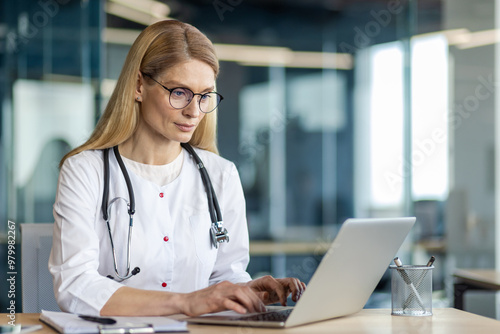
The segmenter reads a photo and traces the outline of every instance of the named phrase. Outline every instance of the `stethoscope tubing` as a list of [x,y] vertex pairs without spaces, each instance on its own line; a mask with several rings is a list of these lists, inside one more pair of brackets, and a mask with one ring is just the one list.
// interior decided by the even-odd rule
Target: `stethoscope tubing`
[[104,149],[104,186],[102,208],[103,217],[106,222],[112,250],[114,270],[117,278],[121,281],[125,280],[133,276],[134,274],[130,272],[131,256],[131,248],[133,224],[133,216],[135,213],[135,198],[129,175],[122,160],[117,146],[113,146],[113,150],[118,163],[124,177],[129,195],[129,201],[127,204],[128,208],[129,220],[127,250],[127,265],[126,274],[122,276],[119,272],[117,262],[117,258],[112,235],[110,224],[109,222],[111,218],[110,206],[117,200],[120,199],[126,200],[120,197],[112,199],[108,207],[109,187],[109,149]]
[[122,200],[126,202],[128,207],[129,205],[123,197],[117,197],[112,200],[109,204],[107,212],[108,214],[108,219],[106,222],[108,232],[111,245],[113,258],[113,263],[116,276],[120,282],[133,276],[131,272],[130,274],[131,253],[132,229],[133,227],[133,216],[129,214],[128,242],[127,243],[127,265],[126,274],[122,276],[119,273],[117,265],[117,258],[113,240],[110,224],[111,216],[111,205],[118,200]]
[[[109,151],[112,149],[103,149],[104,167],[104,185],[102,205],[102,214],[107,226],[112,251],[114,270],[116,276],[120,282],[127,279],[141,271],[138,267],[130,272],[131,262],[131,245],[132,239],[133,217],[135,213],[135,196],[129,175],[118,149],[118,145],[112,148],[114,153],[125,180],[129,196],[128,208],[129,218],[129,223],[127,249],[127,267],[125,276],[120,275],[117,264],[117,258],[110,225],[110,206],[118,199],[126,200],[120,197],[113,199],[108,205],[110,176],[109,169]],[[227,232],[222,226],[222,216],[219,204],[208,173],[203,163],[193,148],[188,143],[181,143],[181,145],[193,158],[200,172],[207,196],[209,211],[212,223],[212,227],[211,234],[213,229],[222,235],[221,241],[214,240],[214,245],[217,249],[219,242],[228,241]],[[114,279],[111,275],[107,276]]]
[[181,146],[186,149],[193,158],[201,174],[201,175],[207,195],[208,204],[209,208],[209,212],[211,217],[212,225],[222,221],[222,216],[221,212],[210,178],[206,169],[203,163],[192,147],[186,143],[181,143]]

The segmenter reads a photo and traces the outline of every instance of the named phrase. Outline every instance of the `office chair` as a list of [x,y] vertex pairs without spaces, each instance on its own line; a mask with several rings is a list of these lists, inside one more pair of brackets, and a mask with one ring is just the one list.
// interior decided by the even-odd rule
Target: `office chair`
[[42,309],[52,311],[60,311],[54,296],[52,277],[48,269],[48,264],[52,243],[52,239],[53,223],[25,223],[20,225],[21,239],[21,258],[22,280],[22,305],[23,313],[40,313]]

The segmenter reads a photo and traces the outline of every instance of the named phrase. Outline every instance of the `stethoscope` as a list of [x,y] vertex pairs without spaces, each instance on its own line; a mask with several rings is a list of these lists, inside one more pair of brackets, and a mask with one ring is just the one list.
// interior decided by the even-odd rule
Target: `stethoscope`
[[[104,158],[104,185],[102,205],[102,214],[107,226],[112,252],[115,275],[119,282],[127,279],[140,272],[140,268],[136,267],[130,272],[131,245],[133,222],[133,216],[135,213],[135,200],[133,188],[129,176],[118,149],[118,145],[111,148],[103,150]],[[212,224],[211,223],[210,233],[213,247],[218,248],[219,243],[225,242],[229,242],[229,238],[227,230],[223,226],[222,216],[215,192],[206,169],[203,163],[193,148],[188,143],[181,143],[181,146],[188,151],[195,161],[197,167],[200,172],[207,195],[209,211]],[[127,203],[129,219],[127,250],[127,267],[125,275],[120,275],[118,270],[116,254],[110,225],[111,215],[111,205],[118,200],[122,200]],[[125,180],[129,196],[129,201],[121,197],[114,198],[108,205],[109,193],[109,152],[112,148],[118,163]],[[107,277],[114,279],[113,275],[108,275]]]

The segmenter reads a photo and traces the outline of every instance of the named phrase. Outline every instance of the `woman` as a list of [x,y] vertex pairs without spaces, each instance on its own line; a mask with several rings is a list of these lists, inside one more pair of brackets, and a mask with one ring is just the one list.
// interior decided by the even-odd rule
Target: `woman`
[[[270,275],[252,281],[246,270],[248,262],[248,239],[243,192],[237,171],[233,164],[217,155],[216,138],[216,108],[222,97],[213,91],[219,68],[213,46],[206,36],[190,25],[169,19],[152,25],[143,31],[131,47],[115,89],[106,109],[89,140],[66,155],[62,160],[57,194],[54,206],[54,238],[49,268],[53,276],[56,298],[62,310],[75,313],[110,315],[164,315],[180,313],[195,315],[229,309],[240,313],[264,311],[264,304],[280,302],[284,305],[289,294],[297,301],[306,285],[295,278],[274,279]],[[194,158],[198,154],[212,181],[224,219],[224,227],[219,229],[221,242],[211,243],[210,232],[212,224],[205,187]],[[131,194],[125,181],[125,175],[129,176],[137,204],[133,213]],[[188,153],[181,144],[189,143],[196,151]],[[129,222],[133,214],[133,233],[129,242]],[[231,241],[225,242],[224,228],[229,231]],[[109,169],[107,183],[104,170],[107,164]],[[130,243],[130,260],[126,250]],[[109,232],[105,221],[109,219]]]

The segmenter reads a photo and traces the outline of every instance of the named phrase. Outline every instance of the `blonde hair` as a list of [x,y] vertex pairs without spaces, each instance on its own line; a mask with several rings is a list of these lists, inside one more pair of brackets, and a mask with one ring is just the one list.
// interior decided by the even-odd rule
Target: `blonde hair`
[[[197,29],[191,25],[174,20],[164,20],[149,26],[143,30],[133,44],[128,54],[115,88],[110,99],[91,136],[85,143],[66,154],[61,161],[61,166],[67,158],[86,150],[93,149],[105,149],[122,143],[132,136],[138,126],[140,115],[140,104],[134,99],[138,73],[141,72],[155,77],[172,67],[183,62],[194,59],[207,63],[214,71],[216,78],[219,72],[219,66],[214,47],[209,39]],[[218,154],[216,139],[217,109],[210,113],[205,115],[193,134],[189,143],[193,146],[213,152]]]

